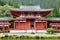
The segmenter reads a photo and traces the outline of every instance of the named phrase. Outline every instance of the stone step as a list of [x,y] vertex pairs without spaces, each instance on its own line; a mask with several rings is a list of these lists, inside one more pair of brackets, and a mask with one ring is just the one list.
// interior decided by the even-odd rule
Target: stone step
[[10,30],[10,33],[33,33],[31,32],[36,33],[46,33],[46,30]]

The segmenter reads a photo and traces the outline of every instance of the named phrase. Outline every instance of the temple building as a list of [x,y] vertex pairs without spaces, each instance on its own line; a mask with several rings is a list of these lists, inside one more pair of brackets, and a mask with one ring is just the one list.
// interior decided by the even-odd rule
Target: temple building
[[[10,8],[9,11],[15,18],[12,18],[8,17],[4,19],[5,18],[0,18],[0,30],[2,30],[2,32],[32,32],[33,29],[33,32],[38,32],[47,30],[47,28],[54,28],[58,33],[60,30],[60,18],[45,18],[45,16],[46,16],[54,10],[52,9],[41,9],[39,5],[35,6],[30,6],[22,5],[22,7],[21,5],[19,9],[14,8]],[[15,23],[14,24],[14,26],[12,30],[10,24],[11,26],[11,22]]]

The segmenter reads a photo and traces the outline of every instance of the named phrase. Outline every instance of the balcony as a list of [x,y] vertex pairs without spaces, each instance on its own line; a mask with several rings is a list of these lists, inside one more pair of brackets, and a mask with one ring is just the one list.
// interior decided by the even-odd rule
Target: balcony
[[35,14],[31,12],[32,13],[29,13],[25,14],[24,12],[20,14],[20,17],[23,18],[41,18],[40,14],[39,13]]
[[18,19],[20,18],[16,18],[16,21],[14,22],[26,22],[26,19],[24,18]]
[[42,22],[46,23],[48,21],[43,21],[39,20],[41,21],[34,21],[37,22]]
[[14,21],[17,22],[27,22],[25,21]]
[[10,24],[7,22],[0,22],[0,25],[4,24],[5,25]]
[[50,26],[60,26],[60,23],[50,23]]
[[42,18],[39,16],[20,16],[20,18]]

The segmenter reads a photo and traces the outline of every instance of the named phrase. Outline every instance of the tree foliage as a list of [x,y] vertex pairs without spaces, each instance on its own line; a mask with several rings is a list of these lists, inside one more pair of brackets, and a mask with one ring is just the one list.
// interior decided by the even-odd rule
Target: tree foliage
[[55,31],[56,30],[52,28],[48,28],[47,31],[48,34],[53,34]]
[[7,3],[3,0],[0,0],[0,5],[2,6],[6,4]]
[[3,6],[0,6],[0,17],[12,17],[12,16],[9,12],[8,10],[10,10],[8,9],[13,7],[14,6],[10,6],[7,4]]

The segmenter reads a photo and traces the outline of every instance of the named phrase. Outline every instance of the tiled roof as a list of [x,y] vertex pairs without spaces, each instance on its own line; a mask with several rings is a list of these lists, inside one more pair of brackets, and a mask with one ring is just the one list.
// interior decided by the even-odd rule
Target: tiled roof
[[41,9],[39,5],[37,6],[24,6],[26,5],[22,6],[24,5],[20,6],[19,10],[18,8],[10,8],[10,10],[22,11],[51,11],[53,9]]
[[13,18],[11,17],[0,17],[1,22],[2,20],[6,21],[9,20],[13,20]]
[[40,10],[41,9],[40,6],[22,6],[24,5],[20,6],[20,10]]
[[37,6],[24,6],[26,5],[22,6],[24,5],[20,6],[20,8],[11,8],[8,10],[12,13],[11,14],[17,17],[20,16],[20,13],[25,12],[25,13],[28,12],[26,13],[30,12],[37,13],[41,14],[41,17],[45,17],[47,15],[52,11],[54,10],[52,9],[41,9],[39,5]]
[[53,20],[60,21],[60,18],[48,18],[45,20]]

